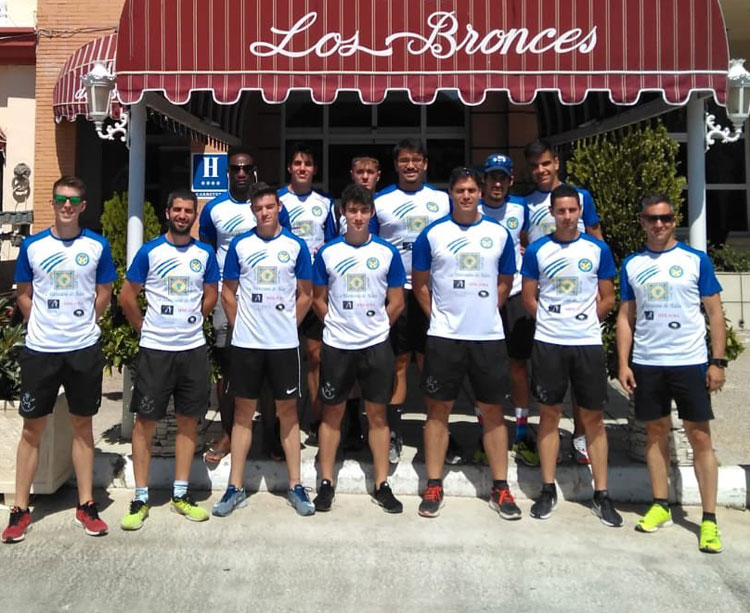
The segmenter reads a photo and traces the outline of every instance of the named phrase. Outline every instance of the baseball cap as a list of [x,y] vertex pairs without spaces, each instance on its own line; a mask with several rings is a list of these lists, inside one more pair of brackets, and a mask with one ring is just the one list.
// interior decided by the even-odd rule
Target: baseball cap
[[510,177],[513,173],[513,161],[507,156],[500,154],[492,154],[487,159],[484,165],[483,170],[484,174],[495,171],[501,171]]

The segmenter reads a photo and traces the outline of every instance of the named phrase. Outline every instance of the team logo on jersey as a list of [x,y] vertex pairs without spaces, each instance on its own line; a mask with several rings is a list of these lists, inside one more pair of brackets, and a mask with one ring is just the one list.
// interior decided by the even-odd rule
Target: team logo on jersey
[[371,270],[376,270],[379,266],[379,261],[376,257],[372,257],[368,259],[366,263],[367,267]]
[[277,283],[278,276],[277,267],[275,266],[256,266],[256,282],[260,285],[273,285]]
[[669,269],[669,273],[673,278],[677,278],[681,277],[684,273],[684,271],[681,266],[675,265]]
[[488,249],[492,248],[493,244],[494,244],[493,240],[489,237],[484,237],[480,240],[480,244],[482,248]]
[[480,269],[480,264],[481,260],[479,254],[473,253],[463,253],[458,255],[458,270],[463,271],[476,271]]
[[286,263],[289,262],[291,258],[290,254],[286,251],[280,251],[277,256],[278,260],[282,263]]
[[418,233],[422,231],[429,223],[429,218],[426,216],[410,216],[406,218],[406,225],[409,232],[414,233]]
[[312,212],[314,216],[318,217],[322,216],[323,212],[323,210],[320,206],[316,205],[312,207]]
[[52,274],[53,284],[55,289],[66,290],[73,289],[76,287],[75,274],[73,271],[53,271]]
[[191,260],[189,265],[191,270],[194,272],[201,272],[202,268],[202,262],[198,259],[194,259],[192,260]]
[[669,292],[667,283],[655,283],[651,284],[646,284],[645,287],[649,301],[664,301],[668,300]]
[[426,206],[427,210],[434,213],[439,211],[439,205],[436,203],[431,201],[426,204]]
[[554,279],[556,294],[567,296],[574,296],[578,294],[579,290],[579,281],[577,277],[560,277]]
[[188,293],[189,289],[189,282],[188,277],[176,276],[171,276],[167,278],[167,284],[168,294],[173,295],[184,295]]
[[346,274],[346,286],[348,292],[362,292],[366,291],[366,278],[364,274]]
[[292,229],[294,234],[301,238],[309,238],[313,236],[313,227],[311,221],[301,221],[293,223]]
[[508,229],[513,230],[517,229],[519,227],[519,223],[518,219],[514,217],[511,217],[506,221]]
[[593,269],[593,265],[592,261],[586,258],[582,258],[584,259],[579,260],[578,265],[579,270],[586,273],[591,271]]
[[75,258],[75,260],[76,264],[82,267],[87,265],[89,263],[90,259],[89,255],[85,253],[81,252],[81,253],[77,254]]

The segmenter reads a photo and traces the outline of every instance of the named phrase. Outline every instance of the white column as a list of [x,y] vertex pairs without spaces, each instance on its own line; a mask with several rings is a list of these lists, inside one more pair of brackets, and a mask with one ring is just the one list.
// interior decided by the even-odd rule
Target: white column
[[704,100],[694,93],[687,106],[688,160],[688,204],[689,238],[690,246],[705,252],[707,248],[706,176],[705,171],[705,121]]
[[146,104],[142,101],[130,107],[128,121],[129,145],[128,214],[127,241],[127,265],[129,266],[138,250],[143,245],[143,224],[145,193],[146,122]]
[[[128,218],[126,252],[127,266],[129,267],[137,252],[143,243],[145,187],[146,127],[146,108],[144,100],[130,107],[128,121],[129,163],[128,198]],[[131,439],[134,422],[133,414],[129,410],[130,399],[132,394],[132,378],[130,369],[124,369],[123,374],[123,399],[121,429],[121,438],[126,439]]]

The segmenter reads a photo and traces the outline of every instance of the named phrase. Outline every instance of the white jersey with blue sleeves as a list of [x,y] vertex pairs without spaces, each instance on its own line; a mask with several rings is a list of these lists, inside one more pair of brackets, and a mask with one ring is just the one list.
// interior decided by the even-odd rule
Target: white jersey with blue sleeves
[[507,229],[495,221],[483,216],[474,224],[468,226],[458,225],[449,214],[432,224],[419,235],[414,247],[414,271],[430,271],[431,313],[428,335],[459,340],[501,340],[505,338],[498,302],[498,275],[514,275],[516,271],[513,241]]
[[552,236],[544,237],[526,247],[523,261],[522,276],[538,281],[539,293],[536,323],[535,340],[558,345],[577,346],[602,344],[601,328],[597,313],[598,282],[603,279],[613,279],[616,275],[616,268],[610,248],[605,243],[585,234],[570,242],[559,242]]
[[[200,213],[199,226],[199,235],[202,240],[215,246],[217,258],[221,272],[223,271],[226,254],[230,244],[234,238],[251,230],[256,227],[257,221],[251,209],[251,204],[249,200],[244,202],[235,200],[228,191],[207,203]],[[284,227],[289,228],[289,216],[283,205],[279,217],[280,224]]]
[[179,246],[171,243],[163,235],[141,246],[127,272],[126,278],[131,282],[143,285],[147,302],[147,307],[141,331],[140,346],[163,351],[179,351],[191,349],[204,345],[202,306],[205,283],[218,283],[220,276],[218,264],[212,246],[192,239],[187,245]]
[[411,289],[412,248],[421,231],[433,222],[450,213],[450,203],[448,194],[426,183],[416,191],[404,191],[394,184],[377,193],[375,197],[375,213],[370,224],[371,232],[383,238],[396,248],[401,256],[406,274],[406,289]]
[[224,280],[239,280],[237,315],[230,344],[243,348],[262,349],[284,349],[299,347],[296,316],[296,302],[297,280],[311,280],[311,259],[305,242],[285,228],[275,237],[268,240],[262,238],[253,230],[234,239],[228,251],[224,269]]
[[278,191],[278,196],[288,213],[292,232],[305,241],[312,259],[324,243],[337,237],[337,228],[334,205],[334,200],[326,194],[314,189],[307,194],[301,195],[294,193],[286,186]]
[[[528,208],[529,223],[528,234],[529,243],[533,242],[554,232],[556,228],[554,218],[550,212],[551,192],[536,190],[524,198]],[[578,224],[578,228],[581,233],[585,232],[587,227],[595,226],[600,223],[593,198],[587,190],[573,186],[578,193],[582,209]]]
[[390,332],[390,325],[386,307],[387,290],[391,287],[403,287],[405,280],[404,268],[399,254],[393,246],[379,237],[371,236],[367,242],[360,245],[353,245],[346,242],[345,237],[340,237],[324,246],[317,254],[313,268],[313,284],[328,286],[328,312],[324,320],[323,343],[341,349],[362,349],[382,342],[388,339]]
[[636,316],[633,351],[633,362],[640,365],[659,366],[676,366],[706,364],[708,357],[705,321],[701,309],[701,298],[721,293],[722,289],[717,279],[710,258],[704,253],[679,242],[667,251],[655,252],[644,248],[626,258],[621,269],[621,301],[635,300]]
[[522,287],[522,278],[520,272],[522,263],[521,246],[521,232],[528,230],[528,209],[525,201],[521,196],[508,195],[502,205],[498,207],[491,206],[483,200],[480,199],[479,212],[496,221],[506,228],[512,237],[516,260],[517,273],[514,277],[513,283],[509,296],[520,294]]
[[35,351],[56,353],[72,351],[88,347],[96,343],[100,336],[95,313],[96,284],[112,283],[117,277],[108,241],[103,237],[85,228],[76,238],[65,240],[57,237],[48,229],[28,237],[22,242],[16,265],[14,282],[32,284],[32,306],[27,328],[26,346]]

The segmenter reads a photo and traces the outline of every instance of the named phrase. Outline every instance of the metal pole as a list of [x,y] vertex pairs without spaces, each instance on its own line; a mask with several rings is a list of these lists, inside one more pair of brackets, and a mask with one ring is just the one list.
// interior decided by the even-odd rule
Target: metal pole
[[688,158],[688,202],[689,240],[691,247],[705,252],[707,248],[706,176],[705,171],[705,115],[703,99],[694,93],[687,106]]
[[127,263],[129,267],[138,250],[143,245],[143,224],[145,193],[145,166],[146,144],[146,104],[142,101],[131,106],[129,112],[129,170],[128,193],[127,259]]
[[[128,210],[126,253],[127,266],[129,267],[137,252],[143,243],[145,187],[146,127],[146,108],[144,100],[130,107],[128,127],[129,151]],[[129,368],[123,370],[123,397],[121,431],[121,438],[126,439],[131,438],[134,423],[133,415],[129,410],[130,399],[132,394],[132,374]]]

